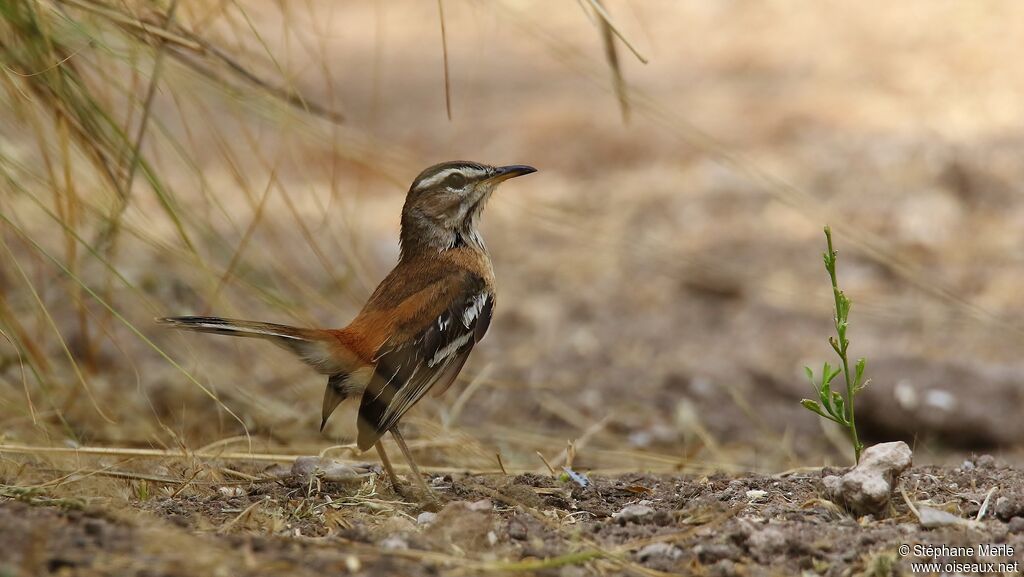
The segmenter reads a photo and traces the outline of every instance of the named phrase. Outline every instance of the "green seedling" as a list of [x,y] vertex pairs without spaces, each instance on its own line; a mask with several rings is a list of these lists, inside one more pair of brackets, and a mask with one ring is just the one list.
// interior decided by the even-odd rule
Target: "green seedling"
[[[855,462],[859,462],[863,446],[859,440],[855,419],[855,397],[869,382],[863,378],[867,360],[860,358],[855,364],[852,377],[848,354],[849,341],[847,337],[848,321],[851,304],[850,300],[838,286],[836,271],[836,258],[838,253],[833,248],[831,229],[825,225],[824,230],[828,249],[823,253],[825,268],[830,277],[835,303],[834,324],[837,336],[829,336],[829,343],[840,359],[840,366],[834,367],[826,361],[818,378],[810,367],[805,367],[806,373],[818,396],[818,400],[804,399],[800,401],[804,407],[824,418],[835,422],[846,430],[854,448]],[[832,389],[832,383],[840,374],[844,375],[845,395]]]

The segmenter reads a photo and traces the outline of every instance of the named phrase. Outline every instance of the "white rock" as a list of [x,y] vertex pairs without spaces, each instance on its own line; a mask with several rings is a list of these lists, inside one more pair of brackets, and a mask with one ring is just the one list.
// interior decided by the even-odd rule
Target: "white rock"
[[868,447],[862,454],[860,463],[842,476],[829,476],[822,479],[830,498],[844,504],[857,514],[879,513],[889,501],[895,481],[912,464],[912,452],[905,442],[889,442]]
[[947,391],[935,389],[927,391],[925,398],[925,404],[929,406],[944,412],[950,412],[956,408],[956,399],[952,394]]
[[975,464],[979,468],[992,468],[996,466],[996,461],[993,455],[985,454],[978,457],[974,460]]
[[397,535],[391,535],[380,542],[378,546],[386,550],[407,550],[409,547],[405,539]]
[[353,555],[348,555],[345,560],[345,566],[349,573],[355,573],[361,571],[362,567],[361,561],[357,556]]
[[364,476],[360,474],[356,469],[349,465],[331,460],[322,460],[320,466],[320,474],[326,481],[342,482],[360,479]]
[[906,411],[912,411],[916,409],[920,403],[920,400],[916,388],[909,382],[905,380],[900,380],[895,385],[893,391],[894,398],[899,406]]
[[314,471],[320,466],[320,458],[316,456],[303,456],[295,459],[291,468],[291,474],[296,477],[305,478],[314,473]]
[[417,525],[423,526],[427,526],[432,524],[437,521],[438,514],[431,512],[421,512],[417,517],[416,521]]
[[918,506],[918,513],[921,526],[925,528],[934,528],[959,525],[970,525],[969,521],[948,512],[928,507]]
[[752,501],[756,501],[763,498],[767,496],[768,492],[763,490],[751,489],[746,492],[746,497]]
[[365,475],[352,465],[330,459],[313,456],[304,456],[296,458],[291,467],[291,475],[306,480],[312,475],[318,475],[326,481],[342,482],[360,479]]
[[682,555],[682,551],[677,547],[671,544],[662,542],[650,544],[639,550],[636,554],[637,559],[642,562],[646,561],[653,558],[667,558],[672,560],[676,560]]
[[647,504],[639,504],[628,505],[619,511],[613,514],[613,518],[619,521],[619,523],[624,524],[631,522],[641,522],[651,517],[655,514],[655,510]]
[[471,503],[467,503],[466,508],[470,511],[480,511],[487,512],[493,510],[493,502],[489,499],[483,499]]
[[221,495],[228,498],[245,496],[246,494],[245,489],[239,486],[221,486],[218,490]]

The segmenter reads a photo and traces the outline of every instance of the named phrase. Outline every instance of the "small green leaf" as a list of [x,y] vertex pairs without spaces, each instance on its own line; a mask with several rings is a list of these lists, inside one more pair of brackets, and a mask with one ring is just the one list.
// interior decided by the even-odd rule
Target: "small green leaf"
[[849,415],[848,415],[844,399],[841,394],[837,392],[833,392],[833,404],[835,408],[836,417],[840,419],[845,426],[849,421]]
[[826,369],[828,372],[823,375],[823,381],[829,384],[841,373],[840,367],[832,367],[826,364]]
[[866,358],[860,358],[857,362],[855,366],[855,374],[854,387],[860,389],[866,365]]
[[819,399],[822,406],[828,409],[830,405],[830,401],[831,391],[829,387],[828,383],[824,383],[818,392],[819,394]]
[[830,396],[830,384],[832,379],[829,376],[831,367],[826,361],[823,367],[821,384],[818,387],[818,393],[823,405],[827,406],[829,403],[828,399]]
[[808,399],[801,400],[801,405],[825,419],[835,422],[840,425],[843,424],[838,421],[832,416],[824,412],[818,403],[812,400]]
[[800,401],[801,405],[815,413],[822,414],[822,411],[819,403],[813,400],[804,398]]

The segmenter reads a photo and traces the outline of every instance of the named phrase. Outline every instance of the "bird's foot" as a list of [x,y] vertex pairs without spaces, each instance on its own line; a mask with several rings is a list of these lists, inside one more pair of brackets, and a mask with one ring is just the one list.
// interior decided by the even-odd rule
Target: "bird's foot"
[[410,484],[398,481],[397,479],[390,479],[392,489],[395,494],[407,502],[419,504],[424,510],[435,511],[440,509],[441,502],[436,494],[426,483],[419,479],[419,483]]

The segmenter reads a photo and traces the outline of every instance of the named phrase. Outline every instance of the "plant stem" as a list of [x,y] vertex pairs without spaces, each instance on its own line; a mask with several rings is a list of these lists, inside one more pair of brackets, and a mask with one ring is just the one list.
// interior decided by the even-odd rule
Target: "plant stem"
[[831,281],[836,307],[835,325],[838,337],[838,346],[834,346],[842,362],[844,379],[846,387],[846,398],[847,426],[855,452],[855,462],[859,463],[860,454],[863,448],[859,440],[855,423],[854,399],[856,392],[856,384],[851,378],[847,350],[849,342],[846,336],[846,332],[849,307],[849,301],[838,286],[835,263],[836,253],[833,248],[831,230],[829,226],[824,226],[824,232],[826,236],[828,253],[827,268]]

